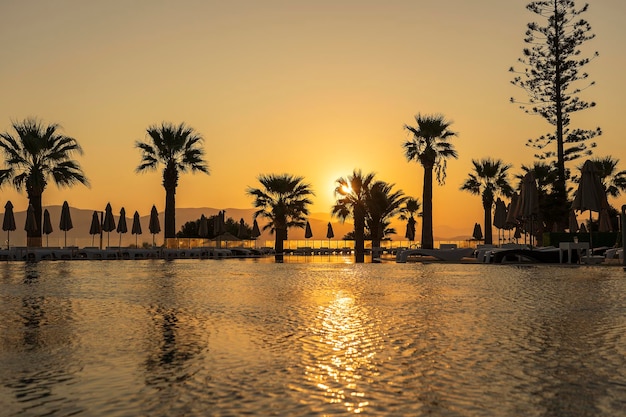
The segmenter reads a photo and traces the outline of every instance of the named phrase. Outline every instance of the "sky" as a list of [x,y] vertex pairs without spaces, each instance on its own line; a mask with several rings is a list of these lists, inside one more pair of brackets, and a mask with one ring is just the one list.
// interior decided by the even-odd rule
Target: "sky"
[[[538,18],[526,10],[527,0],[428,0],[210,1],[192,0],[175,2],[155,0],[88,2],[80,0],[0,1],[0,132],[11,131],[11,122],[29,117],[62,125],[62,133],[77,139],[85,154],[77,157],[91,185],[59,189],[51,183],[43,194],[43,207],[68,202],[74,207],[102,210],[109,201],[115,210],[148,214],[153,203],[162,212],[165,198],[160,171],[136,174],[141,155],[134,142],[146,140],[146,129],[152,124],[185,122],[203,136],[210,174],[181,174],[176,197],[176,207],[248,208],[253,204],[245,189],[258,186],[258,174],[285,173],[302,176],[315,192],[311,212],[329,212],[334,200],[335,180],[359,168],[421,200],[423,168],[404,157],[402,145],[409,137],[403,125],[415,125],[415,114],[444,114],[459,137],[452,139],[460,158],[448,162],[446,185],[434,186],[433,215],[435,235],[471,233],[475,222],[483,223],[481,198],[458,189],[472,170],[472,159],[495,158],[513,165],[512,174],[519,174],[521,164],[532,165],[535,150],[525,146],[526,140],[549,132],[552,128],[541,117],[527,115],[508,99],[526,99],[525,92],[510,84],[513,75],[508,70],[521,55],[526,24]],[[594,156],[611,156],[621,160],[620,169],[626,169],[626,154],[623,142],[623,104],[626,88],[623,78],[626,4],[623,0],[592,0],[586,17],[597,37],[584,46],[584,52],[601,54],[585,68],[596,85],[584,91],[580,97],[598,103],[595,108],[573,115],[572,127],[603,129]],[[27,209],[27,197],[6,186],[0,190],[0,204],[10,199],[17,211]],[[610,200],[619,209],[626,199]]]

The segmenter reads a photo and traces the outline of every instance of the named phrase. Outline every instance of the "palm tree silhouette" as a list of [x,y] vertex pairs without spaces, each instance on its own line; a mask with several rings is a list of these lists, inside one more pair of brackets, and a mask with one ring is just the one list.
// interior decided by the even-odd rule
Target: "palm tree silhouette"
[[11,181],[17,191],[26,190],[29,203],[33,207],[37,228],[27,232],[28,246],[42,246],[42,195],[51,178],[58,187],[70,186],[79,183],[88,186],[88,182],[78,162],[71,159],[74,153],[82,154],[82,150],[76,139],[58,133],[60,126],[54,123],[46,125],[34,118],[28,118],[20,122],[13,122],[12,126],[15,131],[15,135],[7,132],[0,133],[0,145],[5,157],[5,163],[8,168],[0,170],[0,184]]
[[479,160],[472,160],[474,167],[474,172],[469,174],[469,176],[461,186],[461,190],[467,191],[475,195],[481,195],[484,215],[485,244],[492,244],[492,210],[495,199],[498,195],[509,196],[512,194],[513,190],[508,181],[508,171],[512,166],[508,164],[504,164],[501,160],[494,160],[490,158]]
[[364,236],[365,222],[367,211],[367,200],[369,190],[374,180],[375,173],[364,174],[359,170],[354,170],[351,176],[346,177],[342,177],[336,180],[336,187],[334,191],[336,202],[332,208],[332,215],[339,217],[343,221],[350,216],[354,219],[355,262],[360,263],[364,262]]
[[391,219],[404,211],[403,203],[408,199],[401,190],[393,191],[394,184],[390,184],[383,181],[376,181],[369,189],[366,205],[367,205],[367,212],[366,223],[371,233],[373,248],[380,247],[380,241],[386,234],[395,233],[395,229],[387,229]]
[[423,204],[423,220],[421,244],[423,248],[433,249],[432,193],[433,169],[440,185],[445,184],[447,158],[458,158],[457,152],[448,140],[458,134],[448,130],[452,122],[446,121],[443,115],[437,115],[423,116],[419,114],[415,116],[417,127],[406,125],[404,127],[412,134],[412,138],[403,144],[405,155],[408,161],[414,160],[422,165],[424,169]]
[[254,214],[253,218],[263,217],[269,221],[262,230],[269,229],[275,236],[275,259],[278,263],[283,261],[283,243],[287,236],[287,232],[290,227],[304,228],[306,224],[306,217],[309,213],[308,206],[312,203],[308,196],[315,195],[308,184],[303,182],[303,177],[286,174],[271,174],[267,175],[260,175],[258,179],[263,188],[248,188],[246,193],[254,198],[254,207],[258,209]]
[[[415,231],[416,221],[414,217],[421,208],[421,204],[418,199],[412,197],[408,197],[404,202],[404,206],[400,213],[399,218],[400,220],[409,222],[407,226],[412,228],[413,235]],[[414,239],[409,239],[410,242]]]
[[163,185],[166,195],[164,218],[164,238],[174,238],[176,234],[175,215],[175,195],[179,177],[179,173],[184,173],[189,170],[193,173],[200,171],[209,174],[209,169],[204,157],[204,151],[201,146],[203,139],[201,135],[188,126],[184,122],[176,126],[170,123],[162,122],[161,126],[153,125],[147,128],[148,142],[135,141],[135,146],[141,150],[142,154],[141,164],[136,168],[136,172],[140,172],[156,170],[160,164],[164,164],[163,173]]

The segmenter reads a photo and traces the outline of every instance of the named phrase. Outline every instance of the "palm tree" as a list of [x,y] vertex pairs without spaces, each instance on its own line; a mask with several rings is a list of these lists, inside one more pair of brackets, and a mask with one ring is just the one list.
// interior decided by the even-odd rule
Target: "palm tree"
[[287,237],[287,232],[290,227],[304,228],[306,224],[306,217],[309,213],[308,206],[312,203],[308,196],[314,195],[309,184],[303,182],[303,177],[286,174],[270,174],[261,176],[257,177],[263,188],[247,188],[247,194],[255,198],[254,207],[258,209],[254,214],[254,218],[263,217],[269,220],[262,230],[268,230],[275,235],[275,259],[278,263],[283,261],[283,242]]
[[458,134],[449,130],[452,122],[445,120],[443,115],[437,115],[423,116],[419,114],[414,117],[418,125],[414,127],[408,125],[404,126],[413,136],[403,144],[405,155],[408,161],[414,160],[424,167],[423,206],[422,248],[433,249],[433,239],[432,200],[433,194],[432,185],[434,168],[438,184],[442,186],[445,182],[447,158],[458,158],[457,152],[449,141],[450,138]]
[[28,118],[20,122],[13,122],[12,126],[16,134],[0,133],[0,146],[5,156],[6,169],[0,170],[0,183],[11,181],[17,191],[26,190],[29,204],[33,206],[37,230],[27,232],[28,246],[41,246],[42,228],[42,195],[51,178],[58,187],[68,187],[77,183],[85,185],[89,184],[78,162],[71,159],[74,153],[82,154],[82,150],[76,139],[60,134],[60,126],[56,124],[45,125],[41,122],[33,118]]
[[372,239],[372,248],[380,247],[380,240],[389,232],[395,233],[394,229],[387,229],[390,223],[391,218],[403,212],[404,208],[403,203],[408,199],[401,190],[393,191],[394,184],[389,184],[383,181],[377,181],[371,185],[369,190],[366,203],[367,209],[366,223],[371,233]]
[[179,173],[184,173],[190,170],[193,174],[197,171],[209,174],[209,169],[204,157],[204,151],[201,146],[203,139],[201,135],[183,123],[177,126],[170,123],[162,122],[161,126],[153,125],[147,128],[148,142],[135,141],[135,146],[142,151],[141,164],[136,168],[136,172],[152,171],[157,169],[159,164],[163,164],[163,184],[166,194],[164,221],[164,238],[174,238],[176,234],[175,215],[175,199],[176,189],[178,185]]
[[508,181],[508,171],[512,166],[508,164],[504,164],[501,160],[494,160],[490,158],[479,160],[472,160],[474,167],[474,172],[469,174],[469,176],[461,186],[461,190],[468,191],[475,195],[481,195],[484,213],[485,244],[492,244],[492,210],[495,199],[497,195],[509,196],[514,192]]
[[[412,232],[414,236],[416,221],[414,217],[421,208],[421,204],[417,198],[408,197],[405,201],[404,206],[400,214],[399,219],[408,222],[407,226],[412,228]],[[415,240],[409,238],[409,241]]]
[[354,225],[355,255],[355,262],[360,263],[364,262],[364,236],[365,222],[367,211],[367,198],[370,187],[374,180],[375,173],[363,175],[360,170],[353,170],[352,175],[345,178],[343,177],[337,179],[334,194],[337,200],[332,208],[332,215],[337,216],[343,221],[349,217],[353,217]]

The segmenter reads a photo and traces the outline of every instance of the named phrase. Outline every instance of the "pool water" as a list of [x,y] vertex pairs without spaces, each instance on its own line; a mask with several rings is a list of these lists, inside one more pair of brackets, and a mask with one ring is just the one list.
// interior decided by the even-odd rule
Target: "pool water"
[[398,416],[626,416],[626,274],[621,268],[450,264],[357,264],[337,262],[305,262],[276,264],[268,260],[150,260],[142,261],[65,261],[30,263],[6,262],[0,265],[0,416],[195,416],[280,415],[297,416],[362,414]]

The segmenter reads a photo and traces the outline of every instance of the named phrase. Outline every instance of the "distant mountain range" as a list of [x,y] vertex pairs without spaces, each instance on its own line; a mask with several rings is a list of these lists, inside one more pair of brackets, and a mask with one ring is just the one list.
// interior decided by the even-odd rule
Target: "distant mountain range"
[[[67,232],[67,244],[82,247],[92,245],[92,237],[89,233],[93,210],[70,207],[73,228]],[[308,218],[313,234],[312,241],[326,240],[327,227],[328,221],[332,224],[335,240],[339,240],[353,229],[352,223],[348,222],[343,223],[335,218],[331,218],[330,213],[311,213]],[[51,234],[43,237],[43,246],[65,246],[65,232],[59,230],[59,225],[61,205],[43,207],[49,211],[53,230]],[[203,213],[207,217],[217,214],[221,209],[204,207],[200,208],[176,208],[176,215],[177,231],[184,223],[199,219]],[[24,246],[26,241],[26,233],[24,229],[26,211],[14,212],[17,229],[9,234],[11,246]],[[254,209],[225,208],[225,218],[232,218],[237,221],[243,218],[246,223],[252,226]],[[153,238],[148,229],[149,213],[140,218],[143,233],[137,237],[137,241],[140,246],[144,242],[151,243]],[[130,233],[134,213],[126,212],[129,232],[121,235],[121,243],[123,247],[136,242],[136,236]],[[103,245],[117,246],[120,242],[120,236],[117,232],[105,233],[103,237]],[[397,230],[397,235],[392,236],[392,240],[404,240],[405,224],[396,220],[392,225]],[[289,240],[304,240],[304,229],[289,229]],[[274,237],[267,231],[262,230],[262,234],[258,241],[263,245],[267,240],[273,243]],[[452,236],[455,230],[444,226],[438,228],[442,235]],[[435,240],[463,240],[469,238],[469,230],[467,236],[462,236],[442,238],[436,237]],[[0,230],[1,246],[6,247],[7,232]],[[163,231],[153,237],[158,245],[163,241]],[[99,246],[99,236],[95,236],[93,242],[94,246]],[[164,220],[162,211],[159,217],[163,230]],[[119,216],[119,208],[114,218],[117,224]],[[264,225],[263,219],[259,219],[259,225],[262,229]]]

